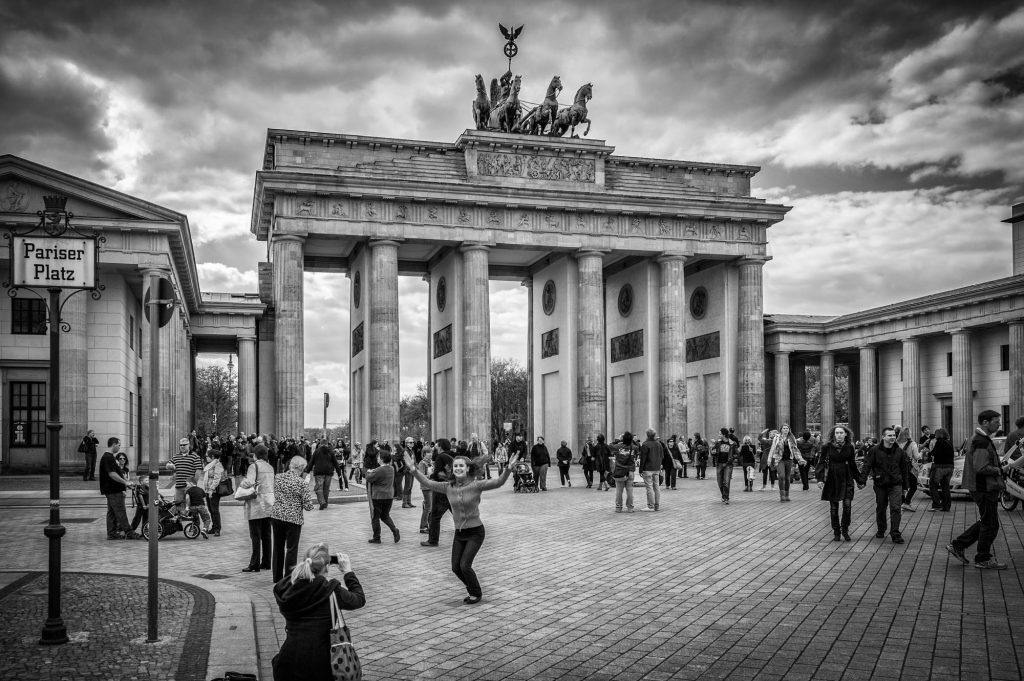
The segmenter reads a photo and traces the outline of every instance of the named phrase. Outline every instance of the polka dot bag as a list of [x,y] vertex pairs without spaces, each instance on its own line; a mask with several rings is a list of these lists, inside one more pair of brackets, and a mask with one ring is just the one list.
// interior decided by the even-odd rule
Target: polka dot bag
[[331,667],[335,681],[362,681],[361,664],[357,653],[351,641],[351,635],[342,611],[338,606],[334,593],[330,596],[332,619],[332,627],[330,632],[331,648]]

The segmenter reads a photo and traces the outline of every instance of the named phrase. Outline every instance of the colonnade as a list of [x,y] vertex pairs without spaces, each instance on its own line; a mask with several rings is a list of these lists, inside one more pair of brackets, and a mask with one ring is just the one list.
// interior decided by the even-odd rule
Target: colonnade
[[[999,409],[999,404],[976,404],[972,352],[973,328],[964,327],[946,331],[950,338],[949,397],[952,408],[951,437],[957,444],[969,438],[976,425],[977,413],[984,409]],[[882,423],[879,411],[879,393],[878,344],[870,343],[855,348],[859,359],[851,368],[849,399],[850,403],[850,420],[857,437],[880,437],[880,429],[889,423]],[[791,362],[792,352],[777,350],[774,354],[775,368],[775,424],[790,423],[798,430],[806,427],[806,391],[805,360]],[[923,424],[937,427],[937,423],[923,423],[921,335],[900,339],[902,368],[901,393],[902,425],[917,433]],[[1008,322],[1009,340],[1009,419],[1024,415],[1024,319]],[[837,349],[816,353],[820,371],[821,421],[823,431],[836,422],[835,407],[835,361]],[[1006,430],[1012,429],[1012,424],[1003,424]]]

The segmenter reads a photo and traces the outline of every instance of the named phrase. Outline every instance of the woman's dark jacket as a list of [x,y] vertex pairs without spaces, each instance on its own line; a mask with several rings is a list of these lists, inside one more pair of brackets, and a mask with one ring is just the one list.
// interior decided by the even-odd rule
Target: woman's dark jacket
[[550,455],[545,445],[537,443],[532,447],[530,455],[532,465],[537,467],[550,464]]
[[822,448],[815,471],[816,480],[824,482],[821,499],[836,502],[854,498],[854,483],[864,485],[866,480],[864,476],[858,469],[855,458],[855,451],[852,444],[845,442],[840,449],[834,442],[828,442]]
[[931,450],[930,455],[934,466],[954,466],[955,453],[952,445],[948,440],[936,438]]
[[344,574],[345,586],[341,585],[336,579],[326,579],[322,574],[311,580],[299,580],[293,583],[289,574],[275,585],[274,592],[277,603],[286,623],[286,638],[279,653],[273,660],[274,681],[334,681],[330,663],[330,637],[331,621],[330,594],[334,593],[339,607],[344,610],[353,610],[365,606],[365,596],[358,580],[353,572]]
[[610,469],[610,464],[611,450],[605,442],[598,442],[593,447],[593,453],[595,457],[595,470],[601,473],[607,473]]

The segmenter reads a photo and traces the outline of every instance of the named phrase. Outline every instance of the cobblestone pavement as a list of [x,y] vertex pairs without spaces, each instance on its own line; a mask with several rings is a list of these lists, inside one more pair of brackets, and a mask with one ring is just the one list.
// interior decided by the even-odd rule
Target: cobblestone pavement
[[67,644],[42,646],[38,644],[41,628],[47,617],[48,580],[45,572],[25,574],[0,589],[0,651],[0,678],[9,681],[44,679],[73,681],[118,679],[147,681],[152,680],[202,681],[205,677],[214,599],[206,592],[184,584],[161,583],[158,596],[159,608],[166,625],[163,640],[155,645],[147,645],[147,584],[144,578],[68,572],[62,576],[62,615],[71,640]]
[[[485,591],[483,603],[464,606],[465,590],[450,571],[451,515],[443,519],[440,549],[419,547],[419,509],[393,509],[403,541],[371,546],[366,502],[341,504],[307,514],[303,544],[325,539],[333,549],[348,552],[367,593],[368,606],[347,616],[368,679],[845,679],[1022,679],[1024,672],[1024,513],[999,511],[1002,527],[994,551],[1011,569],[984,572],[951,559],[943,547],[976,516],[974,504],[958,500],[950,513],[925,513],[926,502],[919,494],[916,513],[904,513],[904,546],[876,538],[871,489],[859,492],[854,504],[853,543],[833,543],[826,506],[815,491],[792,490],[793,503],[781,504],[773,491],[744,493],[739,475],[734,478],[731,506],[721,504],[714,480],[681,479],[677,491],[663,492],[660,513],[614,514],[614,493],[584,488],[578,468],[572,470],[578,486],[534,494],[513,494],[511,486],[485,493],[481,511],[488,535],[475,564]],[[224,508],[225,535],[207,541],[174,535],[160,543],[161,576],[189,578],[245,591],[252,599],[260,670],[270,680],[270,660],[284,638],[283,622],[274,606],[269,573],[242,574],[250,549],[240,507]],[[143,542],[105,542],[102,509],[71,508],[64,515],[96,521],[70,524],[63,545],[66,566],[87,565],[95,571],[145,574],[146,548]],[[0,529],[0,570],[42,570],[46,566],[45,510],[8,509]],[[638,508],[644,505],[642,488],[636,488]],[[210,662],[220,654],[215,636]]]

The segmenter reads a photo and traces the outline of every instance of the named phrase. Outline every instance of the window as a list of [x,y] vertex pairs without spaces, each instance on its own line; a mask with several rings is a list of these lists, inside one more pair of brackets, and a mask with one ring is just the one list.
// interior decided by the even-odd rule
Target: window
[[952,376],[953,370],[952,371],[953,363],[953,354],[953,352],[946,353],[946,376]]
[[129,330],[128,334],[129,346],[130,349],[134,350],[135,346],[135,320],[134,315],[130,315],[129,320]]
[[10,382],[10,446],[15,447],[43,447],[46,443],[46,382]]
[[1000,346],[1000,371],[1009,371],[1009,361],[1010,357],[1009,350],[1009,344],[1005,344]]
[[43,299],[33,298],[12,298],[12,334],[33,334],[42,335],[47,332],[46,317],[46,307]]

